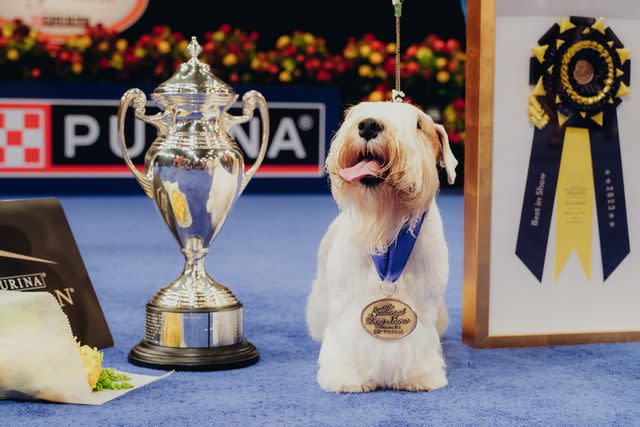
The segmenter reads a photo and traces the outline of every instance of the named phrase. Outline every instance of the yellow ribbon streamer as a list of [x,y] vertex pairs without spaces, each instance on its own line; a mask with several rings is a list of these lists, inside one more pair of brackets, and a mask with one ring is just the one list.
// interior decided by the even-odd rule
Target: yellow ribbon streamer
[[594,203],[594,187],[589,130],[585,128],[567,127],[565,133],[556,194],[556,239],[555,278],[556,282],[574,249],[589,281],[591,276],[592,250],[592,227]]

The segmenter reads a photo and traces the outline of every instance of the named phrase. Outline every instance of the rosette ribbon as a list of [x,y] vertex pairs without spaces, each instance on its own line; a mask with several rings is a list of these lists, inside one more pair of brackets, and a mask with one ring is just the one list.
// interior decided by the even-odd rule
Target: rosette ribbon
[[610,28],[605,28],[603,19],[571,17],[553,25],[538,42],[530,62],[530,83],[534,88],[529,100],[528,112],[530,120],[535,126],[516,249],[516,254],[541,283],[552,217],[555,203],[555,280],[559,277],[571,254],[575,252],[588,280],[591,276],[594,206],[597,214],[603,274],[605,281],[630,252],[623,175],[616,109],[625,95],[629,93],[630,79],[629,49],[625,48]]

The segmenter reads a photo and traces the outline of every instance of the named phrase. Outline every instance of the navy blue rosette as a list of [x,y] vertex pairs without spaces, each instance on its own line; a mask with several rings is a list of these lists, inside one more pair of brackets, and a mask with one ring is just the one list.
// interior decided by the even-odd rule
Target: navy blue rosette
[[630,252],[623,175],[616,109],[621,102],[621,98],[629,92],[630,80],[629,52],[609,27],[605,28],[603,19],[572,17],[553,25],[534,48],[530,64],[530,83],[534,88],[529,100],[529,117],[535,128],[517,241],[516,254],[541,283],[542,279],[554,204],[556,211],[556,279],[562,270],[570,254],[575,250],[588,278],[590,278],[591,252],[591,206],[596,206],[604,281],[606,280]]

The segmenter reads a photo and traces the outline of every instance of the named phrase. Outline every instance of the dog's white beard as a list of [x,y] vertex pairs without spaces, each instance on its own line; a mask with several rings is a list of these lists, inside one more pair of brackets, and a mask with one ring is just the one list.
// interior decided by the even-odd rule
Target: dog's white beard
[[373,189],[360,186],[348,190],[352,192],[349,198],[351,202],[343,209],[350,217],[353,228],[353,241],[355,246],[363,246],[368,253],[384,253],[396,239],[403,226],[408,222],[412,231],[422,213],[421,211],[412,211],[399,201],[395,190],[387,186],[383,186]]

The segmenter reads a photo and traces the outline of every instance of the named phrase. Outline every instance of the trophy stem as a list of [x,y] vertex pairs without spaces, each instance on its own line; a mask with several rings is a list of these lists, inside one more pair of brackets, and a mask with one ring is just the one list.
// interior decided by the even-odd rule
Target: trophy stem
[[130,353],[129,360],[134,364],[149,367],[183,370],[209,370],[232,369],[250,365],[258,361],[259,355],[255,347],[243,337],[242,305],[231,291],[211,278],[205,270],[204,257],[208,251],[199,237],[189,237],[182,251],[185,256],[185,266],[180,276],[154,296],[147,306],[145,337]]
[[202,239],[198,237],[190,237],[187,241],[187,245],[182,251],[185,257],[185,265],[181,276],[185,279],[185,284],[188,286],[194,286],[196,287],[204,282],[208,282],[212,281],[205,268],[204,257],[208,253],[208,249],[203,247]]

